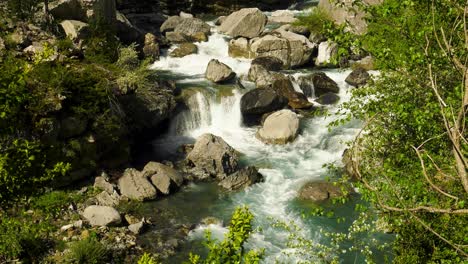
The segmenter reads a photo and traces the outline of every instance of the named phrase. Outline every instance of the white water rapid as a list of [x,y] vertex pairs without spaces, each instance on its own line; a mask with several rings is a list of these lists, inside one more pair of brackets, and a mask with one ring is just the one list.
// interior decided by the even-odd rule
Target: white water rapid
[[[210,59],[217,59],[231,67],[239,75],[247,74],[251,61],[229,58],[227,49],[228,39],[214,31],[208,42],[198,43],[199,53],[181,58],[164,57],[153,65],[153,69],[169,71],[175,75],[184,75],[182,83],[191,84],[207,92],[196,91],[188,100],[188,109],[178,115],[174,120],[168,135],[154,143],[155,148],[174,152],[181,143],[187,142],[187,138],[195,138],[204,133],[211,133],[221,137],[234,148],[244,154],[246,163],[257,166],[265,177],[265,181],[216,201],[218,210],[213,216],[222,218],[232,213],[232,207],[247,204],[255,216],[255,225],[262,228],[262,232],[250,239],[249,246],[266,249],[266,258],[263,263],[273,263],[278,260],[282,263],[297,263],[301,257],[286,257],[283,253],[294,251],[286,245],[288,234],[272,227],[270,218],[288,222],[293,221],[302,228],[305,235],[314,241],[320,239],[318,231],[320,227],[308,224],[302,220],[300,213],[291,206],[301,186],[310,180],[326,178],[327,170],[322,166],[331,162],[340,162],[346,141],[350,140],[357,134],[359,123],[352,123],[329,130],[328,124],[336,118],[332,115],[309,118],[301,118],[300,134],[294,142],[286,145],[266,145],[255,138],[256,128],[243,127],[240,109],[240,99],[245,90],[234,89],[231,95],[217,97],[214,85],[203,80],[203,74]],[[342,71],[332,70],[325,73],[340,85],[340,104],[350,99],[350,87],[343,81],[350,71]],[[211,225],[212,226],[200,226],[190,235],[194,239],[201,237],[205,228],[211,228],[215,237],[221,238],[225,228]],[[328,107],[330,113],[336,112],[338,105]],[[295,76],[305,73],[294,73]]]

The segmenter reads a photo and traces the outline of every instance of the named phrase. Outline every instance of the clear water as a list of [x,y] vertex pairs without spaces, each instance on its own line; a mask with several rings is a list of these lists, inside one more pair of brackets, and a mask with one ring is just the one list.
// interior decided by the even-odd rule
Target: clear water
[[[207,43],[198,43],[199,53],[181,58],[164,57],[153,65],[153,69],[169,72],[178,78],[185,87],[196,87],[204,90],[194,93],[188,100],[188,110],[178,115],[173,121],[168,135],[154,142],[153,147],[160,157],[179,157],[177,150],[181,144],[191,142],[204,133],[211,133],[221,137],[234,148],[244,154],[242,160],[244,164],[255,165],[264,176],[265,181],[238,192],[228,193],[218,189],[212,185],[190,185],[178,193],[163,200],[145,204],[145,213],[151,215],[153,208],[179,210],[174,215],[178,222],[198,223],[205,216],[214,216],[227,222],[235,207],[241,205],[247,205],[255,216],[255,226],[261,228],[263,232],[252,237],[248,246],[267,249],[264,263],[275,263],[276,259],[283,263],[296,263],[301,260],[300,256],[288,258],[283,253],[293,251],[287,245],[288,234],[271,226],[271,219],[294,223],[302,228],[303,235],[315,241],[321,241],[320,228],[343,231],[344,226],[337,225],[335,221],[318,217],[301,217],[302,212],[309,208],[295,200],[299,189],[308,181],[322,179],[328,176],[325,164],[334,162],[340,164],[343,151],[346,147],[345,142],[354,138],[361,124],[356,121],[329,130],[328,126],[336,117],[332,115],[312,118],[301,118],[300,133],[294,142],[286,145],[276,146],[264,144],[255,138],[256,128],[243,127],[240,109],[240,99],[245,90],[234,89],[230,95],[218,96],[219,86],[204,81],[203,74],[210,59],[215,58],[227,64],[239,75],[247,74],[250,64],[249,60],[229,58],[227,48],[227,37],[214,32]],[[168,262],[179,263],[190,250],[199,251],[198,242],[207,228],[211,229],[215,237],[222,238],[227,229],[221,225],[199,226],[189,236],[190,241],[182,248],[182,252]],[[343,81],[350,71],[331,70],[326,72],[340,87],[340,104],[350,99],[350,87]],[[352,204],[338,208],[342,213],[353,215]],[[330,113],[337,112],[337,106],[327,106]],[[290,73],[295,77],[305,73],[303,71]],[[145,239],[151,239],[150,233]],[[349,263],[345,258],[344,263]]]

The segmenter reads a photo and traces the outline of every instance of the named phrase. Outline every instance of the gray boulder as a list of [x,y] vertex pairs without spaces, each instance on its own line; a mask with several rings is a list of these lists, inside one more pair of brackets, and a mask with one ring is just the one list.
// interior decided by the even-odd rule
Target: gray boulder
[[179,23],[174,30],[174,32],[179,33],[189,38],[189,39],[198,38],[199,38],[200,31],[201,32],[207,35],[210,35],[211,29],[211,27],[206,23],[202,20],[197,18],[184,18]]
[[118,225],[122,222],[121,217],[118,211],[112,207],[106,206],[101,206],[93,205],[86,208],[83,213],[83,217],[93,226],[109,226]]
[[267,22],[267,16],[261,12],[258,8],[245,8],[240,10],[229,15],[223,22],[219,27],[219,31],[228,35],[232,37],[240,37],[253,38],[259,36],[263,31]]
[[206,72],[205,73],[205,77],[209,80],[214,82],[217,83],[225,82],[233,79],[236,75],[229,66],[215,59],[212,59],[207,66]]
[[107,191],[102,191],[102,192],[98,194],[95,198],[96,198],[98,204],[104,206],[117,206],[120,202],[120,197],[116,192],[112,193],[108,193]]
[[131,199],[140,201],[149,200],[153,199],[157,197],[157,192],[154,186],[150,182],[141,172],[131,168],[125,170],[124,174],[118,181],[119,188],[122,195],[127,197]]
[[221,180],[225,178],[228,175],[233,173],[238,170],[239,157],[237,152],[220,137],[210,134],[204,134],[197,139],[193,149],[188,155],[186,159],[190,166],[211,176],[213,176]]
[[299,119],[297,115],[290,110],[281,110],[269,115],[265,120],[262,127],[258,130],[256,135],[258,139],[265,143],[270,144],[285,144],[294,140],[298,134],[299,126]]
[[250,186],[263,180],[263,177],[254,166],[250,166],[239,170],[239,171],[228,176],[219,183],[219,185],[228,190],[236,190],[244,188]]
[[345,80],[345,82],[353,86],[358,87],[362,86],[366,84],[370,78],[370,76],[368,72],[364,69],[360,67],[358,67],[349,74]]
[[278,10],[274,12],[273,12],[269,18],[268,16],[268,23],[288,24],[291,24],[297,21],[298,21],[298,19],[294,17],[294,13],[292,11],[288,10]]
[[110,194],[114,193],[115,188],[113,184],[109,182],[108,181],[105,177],[101,176],[95,178],[93,187],[100,189],[109,193]]
[[181,43],[188,42],[189,40],[186,36],[178,32],[176,32],[170,31],[172,32],[167,32],[165,36],[166,36],[167,41],[171,42],[172,43]]
[[182,186],[184,180],[182,175],[174,169],[166,165],[160,163],[154,162],[149,162],[144,168],[142,172],[145,177],[150,179],[152,183],[157,189],[160,192],[166,195],[172,193],[170,192]]
[[176,58],[184,57],[188,55],[194,54],[198,52],[198,48],[195,44],[186,42],[181,44],[169,54],[172,57],[178,57]]

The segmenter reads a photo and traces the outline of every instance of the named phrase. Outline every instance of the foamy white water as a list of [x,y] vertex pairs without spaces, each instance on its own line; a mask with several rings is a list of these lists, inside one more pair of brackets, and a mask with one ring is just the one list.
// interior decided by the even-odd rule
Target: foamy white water
[[[245,155],[247,163],[257,166],[265,181],[233,194],[228,198],[231,205],[248,205],[255,216],[255,224],[262,228],[262,233],[250,238],[249,246],[266,249],[266,257],[263,263],[274,263],[276,259],[284,263],[297,263],[301,257],[286,257],[283,253],[295,251],[287,246],[288,233],[282,232],[271,226],[271,218],[287,222],[293,221],[302,228],[305,236],[315,241],[320,238],[317,227],[305,224],[298,213],[289,208],[302,185],[309,181],[324,178],[327,172],[323,165],[332,162],[340,162],[345,146],[344,142],[352,139],[358,131],[359,124],[353,123],[329,131],[328,126],[336,117],[332,116],[316,117],[311,119],[301,118],[301,132],[294,142],[286,145],[266,145],[255,138],[256,128],[243,127],[240,109],[240,100],[244,91],[234,89],[234,94],[217,100],[208,93],[197,92],[188,101],[188,110],[174,119],[170,134],[154,144],[159,149],[175,148],[189,137],[196,138],[204,133],[211,133],[221,137],[230,145]],[[207,43],[198,43],[199,54],[187,56],[181,59],[165,57],[154,64],[153,68],[168,70],[176,74],[187,75],[186,83],[191,80],[199,80],[209,62],[213,57],[229,65],[239,74],[247,74],[251,61],[229,58],[227,54],[227,38],[215,32]],[[327,75],[340,85],[340,104],[350,99],[349,86],[343,81],[350,71],[326,71]],[[214,237],[222,238],[227,228],[212,226],[201,226],[191,233],[193,239],[200,238],[204,230],[208,228],[213,232]],[[331,113],[337,111],[337,105],[327,107]],[[211,91],[215,88],[208,84],[205,88]],[[300,90],[296,83],[295,89]],[[299,74],[292,74],[297,77]]]

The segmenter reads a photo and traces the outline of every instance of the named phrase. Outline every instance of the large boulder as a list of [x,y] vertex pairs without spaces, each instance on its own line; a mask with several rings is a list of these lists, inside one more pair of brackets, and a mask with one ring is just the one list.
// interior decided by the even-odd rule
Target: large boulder
[[254,125],[258,124],[261,119],[262,115],[284,108],[287,104],[287,100],[281,95],[273,89],[263,88],[258,88],[249,91],[243,95],[240,102],[241,112],[243,116],[244,123],[248,125]]
[[259,64],[252,64],[249,70],[248,75],[248,80],[255,82],[257,88],[270,87],[271,87],[272,84],[274,79],[274,73],[269,71],[263,66]]
[[210,134],[204,134],[197,139],[192,151],[187,156],[187,161],[190,166],[206,174],[222,180],[228,175],[233,173],[238,170],[239,157],[237,152],[220,137]]
[[258,171],[255,167],[251,166],[244,168],[235,173],[228,176],[219,183],[219,185],[228,190],[235,190],[244,188],[252,185],[263,180],[263,177]]
[[358,67],[349,74],[345,80],[345,82],[353,86],[358,87],[365,85],[370,78],[370,76],[368,72],[365,69]]
[[253,38],[259,36],[263,31],[265,27],[267,20],[267,16],[261,12],[258,8],[245,8],[233,13],[227,17],[219,27],[219,31],[228,35],[232,37],[240,37]]
[[319,96],[325,93],[330,92],[335,93],[339,93],[339,88],[338,84],[329,77],[323,72],[312,73],[312,80],[315,90],[315,96]]
[[118,211],[112,207],[106,206],[101,206],[93,205],[86,208],[83,213],[83,217],[93,226],[107,226],[118,225],[122,222],[121,217]]
[[290,78],[282,74],[274,73],[271,88],[276,91],[281,95],[287,98],[289,106],[295,109],[307,109],[312,107],[314,105],[308,101],[307,97],[302,93],[295,91],[293,84]]
[[161,193],[166,195],[170,193],[174,190],[182,186],[184,180],[182,175],[177,171],[175,169],[163,164],[155,162],[149,162],[144,168],[142,172],[145,177],[150,179],[152,183],[157,189]]
[[49,3],[49,11],[52,16],[57,20],[76,20],[83,21],[87,19],[86,11],[79,0],[60,0],[60,1]]
[[285,144],[289,142],[294,141],[298,133],[299,127],[299,119],[297,115],[290,110],[280,110],[269,115],[265,120],[262,127],[258,130],[256,135],[258,139],[265,143],[270,144]]
[[186,42],[188,43],[183,43],[181,44],[169,54],[172,57],[181,58],[179,57],[184,57],[188,55],[194,54],[198,52],[198,48],[195,44]]
[[122,195],[134,200],[142,201],[154,199],[157,197],[157,192],[155,188],[151,183],[144,175],[143,173],[135,169],[126,169],[122,177],[118,181],[119,188]]
[[170,31],[165,34],[167,41],[169,41],[171,43],[185,43],[189,41],[189,38],[188,38],[184,35],[178,32],[176,32]]
[[341,197],[346,194],[352,192],[352,189],[348,187],[343,187],[347,189],[347,191],[343,193],[342,186],[337,185],[331,182],[319,181],[317,182],[312,182],[308,183],[304,186],[303,186],[299,192],[299,198],[305,200],[315,202],[322,202],[326,201],[330,199]]
[[301,66],[309,62],[312,54],[316,46],[312,43],[304,36],[291,32],[283,30],[278,30],[275,35],[266,35],[260,38],[252,40],[250,47],[251,51],[253,52],[255,57],[262,57],[269,56],[277,58],[283,62],[284,67],[291,68]]
[[236,76],[236,74],[230,67],[223,63],[215,59],[212,59],[209,63],[206,70],[205,75],[205,77],[209,80],[214,82],[217,83],[225,82],[230,80]]
[[329,42],[325,41],[327,42],[322,42],[319,44],[317,57],[315,60],[315,65],[321,67],[336,67],[337,63],[338,45],[333,42]]
[[86,38],[89,34],[89,28],[88,24],[80,21],[74,20],[65,20],[60,23],[65,33],[69,38],[73,40],[78,39],[82,39]]
[[200,37],[199,34],[201,33],[207,35],[209,35],[211,31],[211,26],[206,23],[202,20],[197,18],[183,18],[175,28],[173,32],[180,33],[188,38],[192,40],[198,41]]

